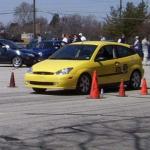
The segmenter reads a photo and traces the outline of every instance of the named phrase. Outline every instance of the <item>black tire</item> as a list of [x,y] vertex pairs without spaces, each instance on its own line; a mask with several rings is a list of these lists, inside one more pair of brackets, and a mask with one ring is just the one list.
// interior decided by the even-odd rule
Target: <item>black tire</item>
[[77,93],[82,94],[89,94],[91,87],[91,79],[90,75],[86,74],[82,74],[79,78],[78,80],[76,89]]
[[17,56],[13,58],[12,61],[12,65],[15,67],[21,67],[23,62],[21,57]]
[[131,75],[129,83],[129,88],[135,90],[140,88],[141,80],[141,73],[138,71],[134,71]]
[[34,64],[26,64],[27,67],[30,67]]
[[34,91],[39,94],[43,93],[47,90],[46,89],[42,88],[33,88],[33,92]]

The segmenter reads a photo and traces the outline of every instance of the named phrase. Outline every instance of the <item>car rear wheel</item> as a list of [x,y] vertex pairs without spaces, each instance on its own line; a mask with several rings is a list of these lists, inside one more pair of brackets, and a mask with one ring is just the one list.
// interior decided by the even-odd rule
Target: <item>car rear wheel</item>
[[22,66],[22,62],[23,62],[21,57],[17,56],[12,59],[12,63],[14,67],[21,67]]
[[89,94],[91,86],[91,79],[90,75],[86,74],[83,74],[79,77],[76,90],[79,94]]
[[139,71],[134,71],[131,76],[130,78],[129,87],[132,89],[139,89],[140,88],[141,80],[141,75]]
[[33,88],[33,92],[34,91],[39,94],[43,93],[47,90],[46,89],[42,88]]

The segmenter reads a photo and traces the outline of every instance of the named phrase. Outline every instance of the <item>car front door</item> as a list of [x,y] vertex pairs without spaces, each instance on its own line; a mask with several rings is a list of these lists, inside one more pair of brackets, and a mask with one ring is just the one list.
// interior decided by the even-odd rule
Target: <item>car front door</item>
[[116,51],[115,46],[111,45],[106,45],[108,46],[104,46],[99,50],[98,55],[97,55],[95,60],[97,61],[99,67],[96,68],[98,68],[97,73],[98,71],[98,80],[100,84],[106,84],[115,83],[119,80],[115,77],[117,77],[117,70],[116,70],[117,68],[120,64],[117,59],[116,56]]
[[1,43],[0,44],[0,63],[7,63],[8,61],[7,54],[7,50],[5,46]]

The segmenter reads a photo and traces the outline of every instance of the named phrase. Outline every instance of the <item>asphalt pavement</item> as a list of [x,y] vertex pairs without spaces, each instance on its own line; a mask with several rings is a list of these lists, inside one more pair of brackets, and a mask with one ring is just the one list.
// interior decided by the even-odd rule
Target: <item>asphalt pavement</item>
[[[59,92],[49,91],[44,94],[36,94],[30,89],[25,88],[23,81],[24,74],[28,69],[25,67],[15,69],[8,65],[1,65],[0,68],[0,149],[13,150],[150,150],[150,128],[149,130],[150,123],[150,94],[143,96],[140,94],[140,90],[126,91],[126,97],[118,97],[118,91],[114,91],[104,92],[104,97],[100,99],[90,99],[85,95],[77,95],[72,92]],[[150,66],[145,66],[145,77],[148,87],[150,87],[150,79],[149,75],[150,71]],[[13,88],[9,87],[11,72],[14,72],[16,87]]]

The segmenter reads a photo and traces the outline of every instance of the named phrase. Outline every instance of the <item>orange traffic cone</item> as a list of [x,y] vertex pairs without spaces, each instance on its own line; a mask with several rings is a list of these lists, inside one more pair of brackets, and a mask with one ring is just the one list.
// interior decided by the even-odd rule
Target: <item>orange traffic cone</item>
[[148,93],[147,87],[147,83],[145,78],[143,78],[142,82],[141,91],[141,95],[147,95]]
[[14,72],[12,72],[11,75],[9,87],[16,87],[15,82]]
[[94,71],[92,79],[92,83],[91,87],[90,94],[89,98],[95,99],[99,99],[100,97],[100,93],[98,83],[97,75],[96,71]]
[[119,96],[124,97],[125,95],[125,91],[124,84],[123,80],[121,80],[119,91]]

